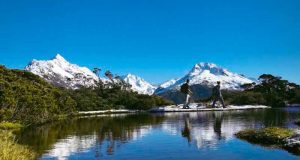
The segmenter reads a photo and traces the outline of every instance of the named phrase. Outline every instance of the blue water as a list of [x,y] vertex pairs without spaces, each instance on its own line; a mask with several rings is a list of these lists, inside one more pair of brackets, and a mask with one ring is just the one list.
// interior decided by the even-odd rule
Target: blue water
[[294,128],[298,127],[292,123],[295,118],[299,117],[300,113],[299,109],[269,109],[265,110],[238,111],[222,112],[177,113],[157,114],[139,114],[117,115],[109,115],[97,117],[88,117],[50,124],[39,128],[33,128],[25,131],[20,135],[24,143],[34,147],[40,155],[40,159],[132,159],[192,159],[229,160],[281,160],[300,159],[300,157],[279,148],[270,148],[252,144],[236,138],[234,133],[247,128],[259,128],[267,126],[276,126]]

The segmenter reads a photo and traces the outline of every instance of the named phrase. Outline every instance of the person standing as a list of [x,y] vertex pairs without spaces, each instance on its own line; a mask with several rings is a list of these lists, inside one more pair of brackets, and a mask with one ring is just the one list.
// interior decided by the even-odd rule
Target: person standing
[[220,81],[217,81],[217,85],[213,88],[213,98],[214,100],[212,106],[214,108],[217,101],[220,101],[222,104],[223,108],[226,108],[223,97],[221,91]]
[[189,82],[190,82],[188,78],[186,81],[187,82],[183,84],[180,89],[182,93],[183,93],[187,96],[186,97],[185,103],[183,107],[184,109],[188,109],[189,107],[190,99],[190,95],[192,92],[190,90]]

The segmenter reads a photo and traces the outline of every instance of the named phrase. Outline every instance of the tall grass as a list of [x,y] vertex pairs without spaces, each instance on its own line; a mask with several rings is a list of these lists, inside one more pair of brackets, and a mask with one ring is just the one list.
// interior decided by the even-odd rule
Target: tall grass
[[0,123],[0,129],[5,130],[18,130],[22,128],[23,126],[22,125],[18,123],[14,123],[5,121],[1,122]]
[[3,160],[32,160],[36,158],[36,153],[29,148],[29,147],[21,145],[16,143],[15,137],[11,131],[3,130],[0,129],[0,159]]

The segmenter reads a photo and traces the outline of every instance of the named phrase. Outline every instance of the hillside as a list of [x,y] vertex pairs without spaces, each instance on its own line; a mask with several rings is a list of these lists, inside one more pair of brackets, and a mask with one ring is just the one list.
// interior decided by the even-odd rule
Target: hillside
[[12,70],[8,69],[3,66],[0,66],[0,120],[21,121],[26,124],[37,123],[42,123],[54,119],[58,116],[71,114],[75,111],[76,103],[65,91],[55,87],[51,85],[41,78],[29,72],[20,70]]

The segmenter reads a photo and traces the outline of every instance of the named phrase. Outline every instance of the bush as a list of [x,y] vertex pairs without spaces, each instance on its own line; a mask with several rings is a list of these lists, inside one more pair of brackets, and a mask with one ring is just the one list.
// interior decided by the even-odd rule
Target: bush
[[152,95],[153,96],[147,95],[142,95],[132,91],[122,89],[122,86],[114,85],[107,87],[100,85],[93,88],[81,88],[77,90],[70,90],[69,93],[72,98],[77,101],[77,109],[80,111],[102,110],[109,109],[122,109],[127,108],[125,109],[143,110],[147,110],[153,107],[158,106],[171,104],[172,103],[158,96]]
[[267,94],[266,93],[265,98],[267,102],[266,104],[273,107],[284,107],[286,106],[285,101],[285,99],[284,98],[279,96],[275,94]]
[[274,127],[270,127],[270,128],[259,129],[257,130],[253,129],[249,129],[242,131],[239,132],[235,135],[239,138],[246,140],[250,142],[262,144],[273,145],[284,145],[284,139],[292,136],[296,134],[293,130],[281,128]]
[[25,71],[19,70],[9,70],[2,66],[0,69],[0,114],[1,112],[0,120],[13,121],[18,121],[25,124],[34,124],[43,123],[50,120],[53,120],[53,118],[61,114],[72,114],[75,110],[76,102],[62,89],[57,88],[49,84],[45,81],[39,77],[31,73]]
[[18,130],[22,128],[24,126],[18,123],[15,123],[3,121],[4,122],[0,122],[0,129],[5,130]]
[[238,105],[253,105],[266,104],[266,101],[262,93],[250,92],[242,92],[238,93],[233,97],[232,98],[230,101],[231,104]]
[[292,97],[290,101],[289,102],[289,103],[294,104],[300,104],[300,88],[297,88],[295,91],[294,97]]

